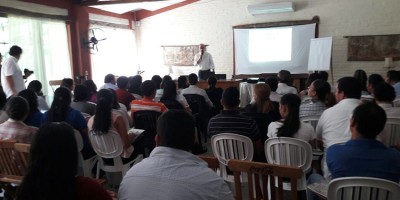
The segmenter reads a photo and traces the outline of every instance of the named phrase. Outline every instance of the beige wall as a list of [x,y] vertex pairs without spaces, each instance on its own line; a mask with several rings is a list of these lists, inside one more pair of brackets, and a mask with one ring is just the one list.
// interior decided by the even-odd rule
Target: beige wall
[[[140,21],[140,26],[136,27],[138,43],[138,52],[142,70],[146,71],[145,78],[150,77],[154,74],[164,75],[169,73],[169,68],[163,65],[163,54],[161,45],[188,45],[202,43],[209,44],[208,51],[213,55],[217,73],[226,73],[227,77],[231,77],[233,70],[233,35],[232,26],[244,24],[267,22],[310,19],[317,14],[320,18],[320,37],[333,36],[333,74],[335,80],[343,76],[352,75],[355,70],[361,68],[369,73],[379,73],[383,75],[387,70],[383,68],[383,62],[347,62],[347,40],[343,36],[355,35],[400,34],[400,0],[312,0],[306,1],[294,0],[296,11],[292,13],[281,13],[252,16],[247,11],[247,6],[267,2],[278,2],[274,0],[204,0],[160,14]],[[174,75],[185,74],[196,71],[195,67],[173,67]],[[395,62],[397,66],[400,62]]]

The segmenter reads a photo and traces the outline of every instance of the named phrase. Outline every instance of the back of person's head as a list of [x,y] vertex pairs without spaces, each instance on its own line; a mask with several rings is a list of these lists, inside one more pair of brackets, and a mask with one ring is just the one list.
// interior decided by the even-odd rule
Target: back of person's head
[[257,112],[262,113],[267,113],[274,109],[274,106],[272,102],[269,98],[271,90],[268,84],[258,84],[254,86],[254,95],[257,107]]
[[164,85],[166,81],[172,81],[172,80],[171,76],[167,75],[165,75],[162,79],[162,81],[160,85],[160,88],[163,89],[164,89]]
[[271,90],[271,91],[275,92],[277,90],[278,86],[278,82],[279,82],[277,77],[268,77],[265,81],[266,84],[268,84]]
[[387,83],[383,82],[377,85],[376,85],[373,91],[374,96],[375,100],[379,101],[380,102],[392,103],[396,96],[395,90],[393,86]]
[[155,94],[156,90],[156,86],[154,82],[149,80],[145,81],[144,81],[141,86],[142,95],[148,97],[150,97]]
[[11,47],[9,51],[9,54],[12,56],[17,57],[15,56],[20,56],[22,53],[22,48],[16,45],[15,45]]
[[27,88],[27,89],[31,89],[32,90],[37,94],[39,94],[40,93],[42,89],[42,85],[40,81],[36,80],[34,80],[30,82]]
[[113,83],[114,85],[115,81],[115,76],[112,74],[107,74],[104,79],[104,83]]
[[[301,102],[301,100],[299,96],[294,94],[289,93],[282,96],[280,102],[280,109],[283,120],[284,118],[283,125],[279,128],[278,129],[278,134],[277,132],[278,137],[293,137],[295,133],[296,134],[300,127],[299,111]],[[285,109],[285,114],[284,114],[282,109]]]
[[318,79],[313,82],[312,83],[312,84],[314,88],[315,93],[316,91],[316,95],[318,99],[318,100],[325,101],[328,95],[332,94],[331,92],[331,88],[329,84],[325,81],[321,79]]
[[4,107],[7,101],[7,99],[6,95],[2,89],[0,89],[0,109],[1,111]]
[[340,78],[337,82],[337,92],[343,92],[345,96],[345,98],[351,98],[360,99],[361,95],[361,91],[362,91],[361,87],[361,83],[356,78],[352,77],[342,77],[344,78]]
[[129,78],[129,83],[128,92],[133,93],[139,95],[143,94],[141,92],[140,86],[141,88],[142,81],[142,77],[140,75],[136,75],[134,76]]
[[375,86],[381,83],[385,82],[382,76],[378,74],[371,74],[368,78],[368,84],[367,88],[369,93],[373,93],[373,88],[374,90]]
[[48,123],[41,127],[35,135],[30,148],[28,170],[23,180],[17,191],[17,199],[21,200],[34,199],[59,199],[64,200],[77,199],[77,193],[76,178],[78,163],[78,159],[77,144],[74,135],[74,131],[72,127],[65,123]]
[[97,93],[97,97],[96,99],[97,101],[96,110],[93,123],[92,129],[97,133],[107,133],[109,130],[111,126],[111,121],[112,105],[114,100],[113,95],[111,90],[107,89],[102,89]]
[[190,74],[189,74],[188,78],[190,86],[191,85],[196,85],[198,81],[198,76],[196,74],[192,73]]
[[329,81],[328,80],[329,75],[328,72],[324,71],[320,71],[318,72],[320,76],[320,80],[321,79],[325,81]]
[[366,89],[367,83],[367,75],[365,71],[360,69],[359,69],[355,71],[353,77],[359,80],[360,83],[362,88],[362,91],[367,91],[367,87]]
[[120,109],[120,105],[117,98],[115,90],[114,90],[110,88],[108,90],[111,92],[113,101],[112,105],[112,109],[116,109],[116,110]]
[[76,85],[74,89],[74,100],[75,102],[86,101],[89,99],[89,92],[88,88],[84,85]]
[[291,83],[291,73],[289,71],[285,70],[281,70],[280,72],[279,70],[278,76],[279,82],[284,83],[290,85]]
[[62,78],[61,86],[70,89],[68,90],[73,90],[73,87],[74,83],[72,79],[70,78],[64,78],[63,80]]
[[169,110],[161,115],[158,120],[157,125],[157,132],[159,139],[158,146],[162,146],[174,148],[182,150],[189,151],[193,148],[195,137],[195,127],[194,118],[190,114],[185,111],[181,110]]
[[307,80],[306,81],[305,86],[308,87],[312,84],[311,83],[315,81],[316,80],[321,78],[320,74],[316,72],[315,72],[311,74],[310,73]]
[[389,70],[386,75],[387,81],[387,82],[391,84],[396,83],[400,81],[400,72],[395,70]]
[[92,94],[97,93],[97,87],[93,80],[88,80],[84,81],[83,85],[85,85],[88,89],[91,95]]
[[48,116],[49,122],[61,122],[65,120],[67,116],[71,101],[71,93],[67,88],[63,87],[60,87],[55,90],[54,95],[53,101],[50,108],[48,112]]
[[6,111],[9,116],[10,119],[17,121],[24,121],[27,116],[29,112],[29,105],[26,99],[22,97],[18,96],[16,96],[9,99],[6,104]]
[[355,108],[353,112],[353,114],[351,122],[351,129],[355,128],[355,130],[359,133],[362,138],[373,139],[375,139],[378,134],[381,133],[384,128],[386,123],[387,117],[385,112],[381,107],[374,103],[364,103],[366,104],[362,104]]
[[229,87],[223,91],[221,102],[222,100],[222,105],[223,105],[225,109],[236,109],[240,103],[240,95],[239,90],[235,87]]
[[207,81],[210,88],[215,88],[217,83],[217,79],[213,76],[210,76]]
[[164,88],[162,99],[167,99],[174,100],[176,99],[177,91],[176,85],[174,81],[171,80],[169,81],[164,82]]
[[18,96],[22,97],[28,102],[29,106],[30,114],[31,114],[35,113],[39,111],[38,106],[37,96],[35,92],[33,90],[29,89],[27,89],[20,91],[18,94]]
[[179,76],[178,79],[177,83],[178,81],[178,88],[183,88],[181,89],[187,88],[187,80],[186,76]]
[[154,75],[151,79],[155,85],[156,89],[160,89],[161,84],[162,80],[161,76],[157,75]]
[[129,81],[128,77],[124,76],[120,76],[117,80],[117,84],[118,88],[122,89],[126,89],[128,85],[128,81]]

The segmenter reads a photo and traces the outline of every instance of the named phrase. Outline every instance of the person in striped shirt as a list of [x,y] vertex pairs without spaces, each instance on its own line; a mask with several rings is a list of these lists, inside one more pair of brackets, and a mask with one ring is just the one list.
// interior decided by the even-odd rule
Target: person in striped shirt
[[133,100],[131,103],[131,112],[132,116],[136,111],[145,110],[155,111],[163,113],[164,112],[168,110],[166,106],[162,103],[158,102],[156,102],[153,100],[155,96],[156,92],[156,87],[153,81],[148,80],[143,82],[141,86],[141,90],[143,97],[141,100]]

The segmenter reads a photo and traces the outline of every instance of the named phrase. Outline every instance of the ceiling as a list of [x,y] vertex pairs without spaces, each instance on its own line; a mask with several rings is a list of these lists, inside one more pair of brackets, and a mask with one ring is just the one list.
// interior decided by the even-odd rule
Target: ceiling
[[148,1],[140,0],[87,0],[85,1],[81,1],[80,5],[84,5],[95,8],[110,12],[119,14],[123,14],[127,12],[136,11],[144,9],[144,10],[153,11],[166,7],[185,1],[186,0],[146,0]]

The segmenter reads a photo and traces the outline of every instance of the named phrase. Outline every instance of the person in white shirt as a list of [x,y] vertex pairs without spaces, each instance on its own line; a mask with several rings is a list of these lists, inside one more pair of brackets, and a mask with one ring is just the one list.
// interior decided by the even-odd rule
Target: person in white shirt
[[289,71],[285,70],[281,70],[278,74],[279,83],[276,92],[281,95],[287,94],[289,93],[296,94],[298,93],[296,88],[291,86],[291,74]]
[[200,52],[194,56],[194,66],[198,66],[199,70],[199,76],[200,80],[207,80],[209,76],[210,76],[213,74],[214,70],[214,64],[213,59],[210,53],[206,52],[206,45],[202,44],[199,45],[200,51]]
[[18,46],[15,45],[10,48],[9,52],[10,56],[4,63],[4,64],[1,69],[1,82],[3,89],[6,94],[7,98],[11,97],[12,96],[16,96],[18,92],[22,91],[22,90],[26,89],[24,81],[22,72],[18,64],[18,60],[20,59],[22,52],[22,48]]
[[196,85],[198,81],[198,78],[196,74],[193,73],[189,75],[189,80],[190,86],[187,88],[182,90],[182,95],[189,94],[196,94],[204,97],[204,99],[207,104],[210,108],[213,107],[213,104],[209,98],[205,90],[198,87]]
[[271,90],[270,97],[269,97],[271,101],[279,103],[281,99],[282,95],[278,94],[276,91],[278,87],[278,79],[275,77],[268,77],[265,81],[266,84],[268,84]]
[[163,199],[168,200],[179,199],[202,200],[233,200],[233,195],[226,183],[213,171],[207,167],[207,163],[190,152],[194,145],[195,137],[195,123],[193,117],[188,113],[182,110],[169,110],[163,114],[158,118],[156,141],[157,147],[151,152],[150,156],[132,167],[124,177],[120,186],[118,196],[120,200],[147,199]]
[[[322,141],[325,150],[332,145],[335,144],[347,142],[351,137],[350,126],[350,119],[352,115],[353,110],[361,103],[360,96],[361,98],[361,84],[356,78],[352,77],[343,77],[337,81],[336,98],[337,103],[334,107],[329,108],[323,112],[320,118],[316,128],[316,136],[318,140]],[[325,178],[329,178],[330,174],[325,161],[325,158],[323,158],[322,162],[324,174]]]
[[112,74],[107,74],[104,79],[104,82],[105,84],[99,88],[100,90],[103,89],[110,89],[117,90],[118,88],[116,84],[115,76]]

